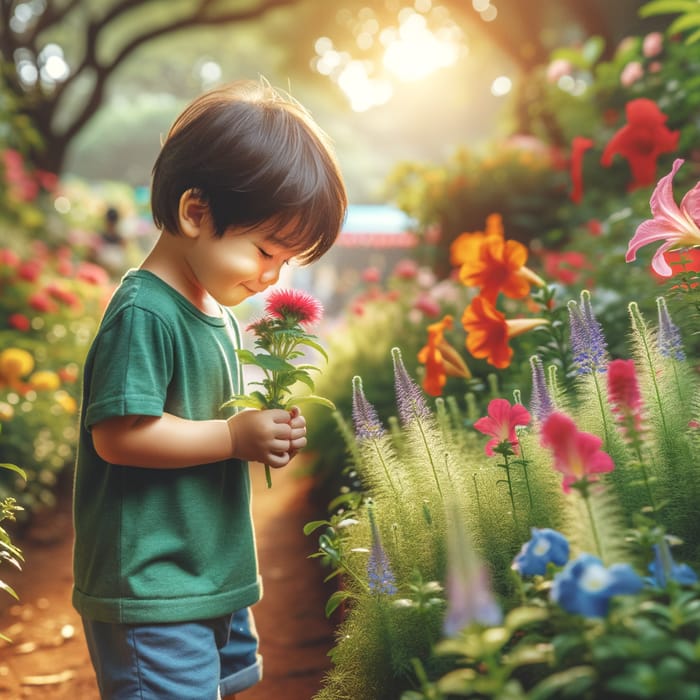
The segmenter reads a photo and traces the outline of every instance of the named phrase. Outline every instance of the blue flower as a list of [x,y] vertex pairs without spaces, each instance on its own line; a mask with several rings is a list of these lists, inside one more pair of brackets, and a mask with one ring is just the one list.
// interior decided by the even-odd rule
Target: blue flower
[[694,585],[698,580],[698,576],[690,566],[686,564],[677,564],[674,560],[671,554],[669,545],[666,539],[664,539],[661,546],[657,544],[653,546],[654,554],[654,560],[650,563],[648,568],[651,576],[647,581],[658,588],[665,589],[669,580],[672,580],[681,585]]
[[532,356],[530,360],[532,375],[532,389],[530,405],[530,412],[539,422],[543,423],[546,419],[554,410],[554,404],[548,388],[545,377],[543,364],[541,360],[538,356]]
[[383,595],[393,595],[397,593],[397,589],[395,577],[391,568],[388,556],[382,544],[378,528],[376,523],[371,505],[368,510],[370,520],[372,539],[372,544],[367,567],[367,571],[369,588],[372,593]]
[[395,388],[397,407],[402,426],[408,426],[414,421],[428,419],[432,415],[421,389],[418,385],[409,375],[403,362],[400,348],[393,347],[391,351],[393,360]]
[[679,328],[673,321],[668,311],[664,297],[657,298],[658,318],[658,345],[661,356],[681,361],[686,358],[683,348],[681,334]]
[[627,564],[615,564],[606,569],[600,559],[590,554],[584,553],[566,565],[564,569],[555,576],[550,593],[550,598],[569,613],[582,615],[586,617],[603,617],[607,614],[610,598],[615,595],[638,593],[643,587],[644,583],[641,577]]
[[560,532],[547,528],[540,529],[532,527],[531,532],[532,536],[530,540],[522,545],[520,552],[513,561],[512,568],[522,576],[542,575],[546,573],[547,565],[551,562],[558,566],[563,566],[569,559],[569,544],[567,540]]
[[376,409],[367,399],[363,390],[362,379],[358,376],[354,376],[352,382],[353,391],[352,400],[352,414],[355,431],[355,434],[358,440],[369,439],[380,439],[385,433],[384,427],[378,417]]
[[607,343],[603,333],[602,327],[595,317],[588,290],[583,290],[580,295],[580,305],[572,300],[567,303],[570,326],[570,341],[573,357],[573,361],[579,375],[591,374],[595,372],[604,372],[608,363]]

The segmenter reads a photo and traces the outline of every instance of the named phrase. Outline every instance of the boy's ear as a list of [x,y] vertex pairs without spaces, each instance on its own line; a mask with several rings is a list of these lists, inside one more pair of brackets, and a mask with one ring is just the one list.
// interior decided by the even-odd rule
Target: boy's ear
[[203,232],[205,225],[209,220],[209,210],[208,206],[194,190],[189,189],[182,194],[179,201],[178,212],[178,218],[180,229],[184,235],[190,238],[196,238]]

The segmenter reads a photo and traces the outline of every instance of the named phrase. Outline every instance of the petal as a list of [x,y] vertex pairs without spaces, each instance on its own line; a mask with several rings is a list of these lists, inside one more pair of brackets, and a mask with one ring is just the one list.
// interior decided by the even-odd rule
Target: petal
[[681,221],[681,214],[679,209],[675,202],[673,191],[673,180],[676,173],[684,162],[682,158],[675,159],[670,173],[660,179],[651,196],[650,203],[651,211],[654,218],[663,218],[672,221]]
[[700,225],[700,182],[698,182],[692,189],[688,191],[681,201],[680,210],[684,214],[694,222],[696,226]]

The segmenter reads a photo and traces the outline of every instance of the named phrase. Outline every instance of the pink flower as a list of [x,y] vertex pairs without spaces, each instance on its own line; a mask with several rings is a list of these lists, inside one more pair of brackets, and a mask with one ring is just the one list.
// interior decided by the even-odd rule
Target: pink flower
[[642,422],[642,398],[638,382],[634,362],[631,360],[617,359],[609,362],[607,375],[608,395],[613,413],[622,426],[626,433],[632,431],[639,432]]
[[265,308],[268,313],[279,319],[308,326],[312,325],[319,321],[323,313],[323,308],[320,302],[312,296],[302,291],[293,289],[274,289],[267,298]]
[[571,75],[573,68],[571,62],[565,59],[559,58],[553,60],[548,66],[546,72],[546,78],[549,83],[556,83],[563,77]]
[[16,268],[20,263],[20,258],[12,249],[4,248],[0,250],[0,265],[5,266],[11,268]]
[[554,467],[564,475],[562,486],[565,493],[570,492],[572,484],[583,481],[591,482],[597,479],[594,474],[610,472],[615,467],[610,455],[600,449],[602,442],[600,438],[590,433],[579,431],[572,419],[562,413],[554,412],[548,416],[542,427],[541,438],[542,446],[552,449],[554,458]]
[[651,32],[644,37],[642,44],[642,53],[646,58],[650,58],[659,55],[663,48],[663,35],[659,32]]
[[680,207],[675,203],[672,185],[674,176],[683,163],[684,159],[676,159],[669,174],[660,179],[650,199],[652,218],[641,223],[629,243],[625,258],[626,262],[634,261],[638,250],[643,246],[656,242],[663,242],[653,256],[651,265],[653,270],[662,277],[670,277],[674,273],[663,254],[670,249],[700,245],[700,182],[683,196]]
[[506,399],[498,398],[493,400],[488,404],[488,417],[482,417],[474,423],[474,428],[483,433],[494,437],[485,445],[485,453],[491,457],[495,454],[493,448],[506,441],[510,442],[514,452],[518,453],[518,442],[515,427],[529,424],[531,417],[526,408],[520,404],[511,405]]
[[394,269],[394,275],[402,279],[410,280],[416,278],[418,271],[418,265],[413,259],[403,259],[398,261]]
[[381,274],[380,270],[376,267],[369,267],[364,269],[362,273],[362,277],[363,281],[367,283],[374,284],[379,283],[381,279]]
[[638,61],[632,61],[627,63],[623,69],[620,76],[620,83],[625,87],[629,87],[643,77],[644,71],[642,64]]
[[109,275],[106,270],[102,267],[93,263],[85,262],[81,262],[78,266],[75,274],[75,278],[96,286],[106,285],[109,281]]

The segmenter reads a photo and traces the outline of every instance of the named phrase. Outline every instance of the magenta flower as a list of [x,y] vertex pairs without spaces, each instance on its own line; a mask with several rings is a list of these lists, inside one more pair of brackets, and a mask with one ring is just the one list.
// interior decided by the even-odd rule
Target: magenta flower
[[608,394],[613,414],[626,432],[632,431],[637,432],[642,428],[642,398],[633,360],[617,359],[609,363],[607,376]]
[[524,426],[530,423],[531,417],[527,409],[519,404],[511,405],[506,399],[498,398],[493,400],[488,404],[488,417],[482,417],[474,423],[474,429],[493,437],[485,446],[485,453],[489,456],[494,456],[494,448],[504,442],[509,441],[513,450],[517,455],[518,449],[518,442],[515,430],[516,426]]
[[298,323],[307,327],[315,324],[322,318],[323,308],[320,302],[312,296],[302,291],[294,289],[275,289],[268,295],[265,306],[265,310],[274,317],[293,324]]
[[574,421],[563,413],[555,412],[548,417],[543,425],[541,435],[541,442],[543,446],[552,449],[554,458],[554,468],[561,472],[564,476],[562,485],[564,492],[569,493],[573,484],[580,482],[593,482],[598,478],[592,475],[613,471],[614,464],[609,454],[600,449],[602,442],[600,438],[592,434],[578,430]]
[[651,264],[653,270],[662,277],[670,277],[674,272],[664,257],[664,253],[669,250],[686,246],[700,246],[700,183],[696,184],[683,198],[679,208],[674,199],[672,182],[676,173],[685,160],[676,158],[669,174],[660,179],[650,199],[652,218],[641,223],[629,243],[625,259],[628,262],[634,261],[638,250],[643,246],[656,242],[663,242],[654,255]]

